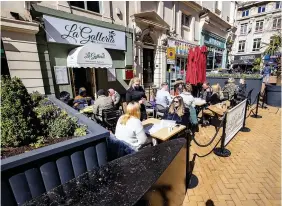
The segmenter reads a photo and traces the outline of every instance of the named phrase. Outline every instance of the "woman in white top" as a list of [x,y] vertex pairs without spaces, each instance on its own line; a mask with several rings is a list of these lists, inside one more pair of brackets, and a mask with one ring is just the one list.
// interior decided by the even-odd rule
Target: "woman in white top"
[[115,134],[116,138],[121,140],[124,141],[129,144],[137,150],[141,149],[142,147],[151,143],[152,142],[151,138],[148,138],[145,133],[142,123],[140,120],[140,104],[136,102],[130,102],[127,106],[126,110],[126,114],[122,115],[119,119],[117,123]]
[[195,102],[194,98],[191,93],[192,91],[192,86],[190,84],[186,84],[185,86],[184,84],[183,91],[180,95],[183,99],[185,106],[186,107],[192,106],[195,107]]

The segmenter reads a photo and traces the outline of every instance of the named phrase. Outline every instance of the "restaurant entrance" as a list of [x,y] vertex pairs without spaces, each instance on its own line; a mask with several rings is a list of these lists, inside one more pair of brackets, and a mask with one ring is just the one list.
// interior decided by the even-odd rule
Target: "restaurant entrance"
[[95,75],[95,68],[72,68],[72,74],[71,79],[73,87],[73,91],[74,95],[75,96],[79,95],[79,88],[83,87],[85,88],[87,92],[87,96],[90,96],[93,100],[95,96],[95,84],[96,80]]
[[153,49],[143,48],[143,81],[144,85],[151,86],[153,84],[154,80],[154,51]]

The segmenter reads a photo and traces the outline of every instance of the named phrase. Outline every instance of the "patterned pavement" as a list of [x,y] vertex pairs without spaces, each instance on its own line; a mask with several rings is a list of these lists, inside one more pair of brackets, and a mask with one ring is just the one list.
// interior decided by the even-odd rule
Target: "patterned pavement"
[[[247,133],[239,132],[227,147],[231,152],[231,156],[226,158],[218,157],[213,153],[206,157],[202,158],[196,158],[193,174],[198,178],[198,184],[194,189],[189,189],[184,201],[183,206],[209,205],[213,204],[206,204],[208,200],[213,200],[215,206],[243,205],[244,206],[262,206],[281,205],[281,110],[273,107],[269,107],[266,109],[260,109],[259,114],[263,118],[257,119],[251,117],[247,118],[246,126],[252,130]],[[200,132],[195,136],[200,143],[206,143],[211,139],[215,132],[214,127],[200,128]],[[196,153],[203,155],[207,153],[214,147],[215,143],[207,148],[200,148],[192,141],[191,154]],[[219,136],[218,136],[214,142],[218,142]]]

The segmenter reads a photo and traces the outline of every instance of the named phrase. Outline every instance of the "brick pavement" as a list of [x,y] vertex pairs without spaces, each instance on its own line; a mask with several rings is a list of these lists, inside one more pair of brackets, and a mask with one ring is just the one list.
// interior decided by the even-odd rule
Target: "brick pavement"
[[[206,205],[207,200],[212,200],[216,206],[226,206],[237,205],[250,206],[255,205],[260,206],[281,205],[281,117],[281,111],[276,108],[270,107],[267,109],[260,109],[258,113],[262,116],[261,120],[250,117],[247,119],[246,126],[252,130],[248,133],[239,132],[227,147],[231,152],[231,156],[226,158],[216,156],[214,153],[204,158],[196,158],[194,171],[193,172],[197,177],[199,182],[196,188],[189,189],[184,201],[183,206]],[[207,127],[205,128],[200,128],[200,132],[196,136],[197,140],[202,143],[207,143],[215,132],[214,127]],[[215,143],[206,148],[200,148],[192,141],[191,153],[197,153],[201,155],[206,154],[214,147]],[[220,138],[218,134],[215,142]]]

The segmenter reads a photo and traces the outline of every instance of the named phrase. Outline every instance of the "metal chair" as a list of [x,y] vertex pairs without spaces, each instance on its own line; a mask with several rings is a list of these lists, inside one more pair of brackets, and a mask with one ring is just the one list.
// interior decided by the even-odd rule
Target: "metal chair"
[[159,104],[156,104],[155,108],[156,112],[156,118],[160,118],[159,117],[162,119],[164,117],[166,109],[165,107]]
[[104,126],[114,133],[115,132],[115,128],[118,120],[119,118],[122,114],[123,113],[119,110],[103,110],[102,112],[103,124]]
[[153,106],[150,102],[146,101],[144,103],[148,117],[154,117],[155,115],[155,111]]

